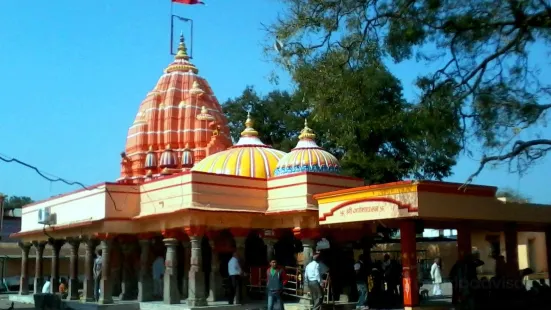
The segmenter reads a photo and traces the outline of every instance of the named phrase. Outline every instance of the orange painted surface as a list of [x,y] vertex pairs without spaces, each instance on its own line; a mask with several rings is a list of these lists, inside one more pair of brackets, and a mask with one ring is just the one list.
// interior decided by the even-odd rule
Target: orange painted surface
[[[121,177],[118,182],[129,183],[143,183],[148,172],[145,168],[146,155],[150,147],[156,157],[156,162],[160,163],[162,153],[169,145],[176,155],[178,162],[177,168],[182,168],[182,155],[187,144],[192,151],[195,163],[208,155],[223,150],[232,145],[226,120],[221,107],[207,81],[198,75],[198,69],[191,63],[181,37],[179,49],[174,61],[167,68],[153,89],[142,102],[135,119],[128,132],[125,150],[121,164]],[[154,169],[149,173],[156,174],[161,173],[160,168]]]

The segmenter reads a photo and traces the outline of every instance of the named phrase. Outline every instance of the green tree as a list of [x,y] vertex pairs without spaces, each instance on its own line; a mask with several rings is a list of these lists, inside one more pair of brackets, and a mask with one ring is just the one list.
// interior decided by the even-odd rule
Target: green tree
[[259,137],[262,142],[275,148],[286,152],[290,151],[297,143],[299,133],[304,125],[304,121],[309,115],[306,103],[302,99],[299,95],[291,94],[287,92],[277,91],[273,91],[264,96],[257,94],[253,87],[248,86],[239,97],[227,100],[223,105],[223,110],[227,118],[231,136],[234,141],[238,141],[241,133],[244,130],[248,112],[251,112],[251,117],[254,122],[254,127],[259,133]]
[[505,198],[507,202],[520,203],[530,203],[532,199],[523,195],[517,191],[510,188],[504,188],[502,189],[501,189],[497,192],[496,197]]
[[30,197],[24,196],[4,196],[4,209],[7,210],[13,209],[17,209],[21,208],[26,205],[34,202]]
[[[267,27],[272,40],[277,40],[279,45],[276,57],[296,79],[296,72],[336,53],[344,54],[337,60],[323,63],[335,69],[345,67],[353,68],[375,52],[383,59],[390,59],[396,62],[411,60],[424,61],[429,71],[418,76],[419,93],[419,105],[433,100],[431,105],[440,110],[451,108],[461,119],[462,145],[467,152],[474,137],[482,144],[483,154],[479,167],[467,181],[472,181],[488,164],[510,163],[511,170],[522,172],[547,154],[551,148],[551,138],[544,136],[537,130],[546,119],[545,112],[551,108],[551,83],[539,75],[540,60],[534,50],[543,49],[542,58],[549,53],[551,40],[551,2],[543,0],[508,0],[500,1],[478,0],[283,0],[287,10],[278,21]],[[434,100],[435,92],[440,100]]]

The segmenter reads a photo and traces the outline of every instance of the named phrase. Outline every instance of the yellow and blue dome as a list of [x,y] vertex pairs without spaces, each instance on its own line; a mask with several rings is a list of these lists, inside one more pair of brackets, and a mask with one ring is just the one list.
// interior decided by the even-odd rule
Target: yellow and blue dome
[[262,143],[258,137],[258,133],[252,127],[253,123],[249,115],[245,123],[246,128],[241,134],[239,141],[232,147],[227,150],[213,154],[205,158],[195,165],[192,171],[256,178],[265,178],[273,176],[277,165],[280,160],[286,153],[272,148]]
[[305,121],[305,126],[299,137],[299,141],[294,149],[280,160],[274,173],[275,176],[283,175],[300,172],[340,173],[340,165],[337,158],[317,145],[314,139],[316,137],[312,130],[307,125],[307,121]]

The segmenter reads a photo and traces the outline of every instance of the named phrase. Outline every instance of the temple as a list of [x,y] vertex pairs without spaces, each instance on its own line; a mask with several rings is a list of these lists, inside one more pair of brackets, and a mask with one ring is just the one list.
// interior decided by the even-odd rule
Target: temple
[[[141,303],[154,301],[151,262],[160,255],[166,259],[162,301],[167,304],[185,303],[189,307],[202,307],[224,299],[224,283],[229,258],[235,250],[249,271],[246,296],[263,283],[261,270],[271,258],[277,258],[279,263],[297,270],[291,294],[300,298],[305,297],[300,279],[301,267],[310,261],[314,250],[326,250],[333,263],[328,263],[334,284],[328,300],[337,300],[346,293],[345,279],[336,276],[349,265],[351,248],[362,248],[362,238],[375,235],[380,227],[399,229],[404,301],[405,309],[419,308],[416,236],[425,228],[450,228],[458,231],[457,257],[473,252],[472,237],[482,231],[504,232],[507,262],[518,270],[518,233],[522,231],[544,232],[547,245],[547,263],[550,259],[551,207],[540,205],[506,203],[497,199],[495,187],[424,181],[406,181],[388,184],[365,186],[363,180],[341,175],[337,158],[317,145],[315,132],[305,124],[295,148],[288,153],[274,149],[260,140],[250,115],[244,122],[241,137],[233,145],[226,118],[210,86],[191,62],[182,37],[177,54],[155,86],[140,105],[135,119],[128,132],[125,151],[121,155],[121,172],[118,181],[103,183],[23,207],[21,231],[11,236],[20,240],[21,256],[20,297],[40,292],[44,278],[44,249],[51,251],[51,292],[57,292],[60,278],[60,250],[69,248],[68,300],[94,303],[92,266],[96,249],[102,249],[103,265],[99,303],[106,304],[131,300]],[[29,283],[30,254],[35,255],[34,286]]]

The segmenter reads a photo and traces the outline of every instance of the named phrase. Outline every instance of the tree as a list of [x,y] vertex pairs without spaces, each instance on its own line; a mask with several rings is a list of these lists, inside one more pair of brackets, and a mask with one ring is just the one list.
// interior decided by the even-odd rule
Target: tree
[[28,204],[33,203],[33,201],[30,197],[24,196],[4,196],[4,210],[17,209],[19,209]]
[[505,198],[507,202],[520,203],[530,203],[531,199],[523,195],[517,191],[510,188],[505,188],[501,189],[497,192],[496,197]]
[[304,121],[309,115],[306,104],[300,96],[280,91],[273,91],[264,96],[259,96],[252,86],[247,86],[240,97],[229,99],[223,104],[223,110],[227,118],[231,136],[234,141],[238,141],[241,133],[245,127],[244,123],[247,118],[247,113],[251,112],[251,117],[254,123],[254,127],[259,133],[259,137],[262,142],[275,148],[286,152],[290,151],[297,143],[299,133],[304,125]]
[[[509,162],[511,171],[523,172],[551,151],[551,139],[540,135],[535,129],[545,121],[545,112],[551,108],[551,84],[540,77],[534,50],[539,49],[549,52],[551,37],[551,3],[546,0],[507,0],[501,1],[477,0],[282,0],[287,6],[286,14],[274,24],[267,27],[273,40],[277,39],[281,47],[276,57],[294,76],[296,71],[334,53],[342,53],[341,61],[324,65],[335,67],[353,67],[374,50],[384,58],[399,62],[412,59],[425,62],[434,69],[418,77],[420,93],[418,105],[431,101],[441,109],[450,108],[461,118],[462,146],[469,153],[471,137],[475,137],[484,147],[479,167],[467,181],[471,181],[489,164]],[[435,92],[442,100],[433,101]]]

